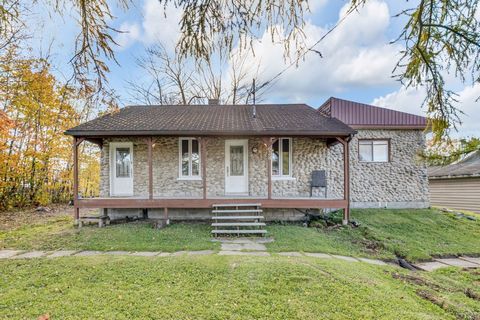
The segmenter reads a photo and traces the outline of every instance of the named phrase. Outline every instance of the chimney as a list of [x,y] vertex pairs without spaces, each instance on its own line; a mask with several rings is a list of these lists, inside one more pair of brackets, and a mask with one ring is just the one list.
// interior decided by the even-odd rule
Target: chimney
[[208,99],[208,105],[219,105],[219,99],[217,98],[213,99]]

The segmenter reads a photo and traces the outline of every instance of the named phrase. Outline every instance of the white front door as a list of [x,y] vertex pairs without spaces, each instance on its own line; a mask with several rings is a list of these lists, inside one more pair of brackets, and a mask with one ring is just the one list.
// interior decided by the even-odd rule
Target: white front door
[[225,140],[225,194],[248,194],[248,140]]
[[110,196],[133,196],[133,144],[129,142],[110,143],[110,166],[111,170],[110,174],[111,180],[110,187]]

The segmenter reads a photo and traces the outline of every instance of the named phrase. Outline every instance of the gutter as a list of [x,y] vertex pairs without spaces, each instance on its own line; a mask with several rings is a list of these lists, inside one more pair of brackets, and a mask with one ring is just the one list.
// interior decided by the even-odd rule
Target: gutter
[[475,178],[480,177],[480,173],[476,173],[472,174],[456,175],[452,175],[434,176],[429,176],[428,179],[435,180],[449,179],[462,178]]
[[345,131],[341,132],[335,131],[299,131],[295,130],[289,131],[279,131],[275,130],[269,131],[262,130],[262,131],[196,131],[185,131],[145,130],[119,130],[97,131],[91,130],[87,131],[67,130],[63,134],[79,137],[99,137],[122,136],[287,136],[307,136],[330,137],[349,137],[356,133],[356,131]]

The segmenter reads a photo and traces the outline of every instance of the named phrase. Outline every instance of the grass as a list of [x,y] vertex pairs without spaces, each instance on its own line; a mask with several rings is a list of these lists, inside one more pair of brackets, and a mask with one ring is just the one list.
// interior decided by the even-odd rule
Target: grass
[[104,228],[91,227],[75,228],[70,217],[61,216],[46,220],[42,223],[26,225],[7,231],[0,231],[0,247],[30,250],[46,250],[69,249],[111,251],[119,250],[130,251],[156,251],[171,252],[185,250],[197,250],[218,249],[220,244],[211,242],[210,226],[203,224],[174,224],[161,230],[155,229],[149,223],[134,223],[114,225]]
[[[478,294],[478,274],[465,275],[466,271],[456,270],[428,275],[431,279],[411,280],[411,273],[392,267],[383,267],[331,259],[272,257],[184,256],[161,258],[97,256],[93,257],[69,257],[52,260],[46,259],[0,261],[0,318],[34,318],[48,314],[50,318],[83,319],[99,318],[107,319],[321,319],[454,319],[460,314],[478,316],[478,301],[461,293],[462,288],[469,287],[474,294]],[[431,293],[432,300],[418,293],[424,289],[426,281],[440,283],[448,289],[457,280],[462,287],[447,295],[440,290]],[[432,302],[434,298],[443,299],[444,305]],[[454,282],[445,285],[446,279]]]
[[[0,260],[0,319],[35,318],[46,314],[53,319],[133,319],[346,319],[480,319],[480,271],[455,268],[440,269],[433,272],[410,272],[396,267],[347,262],[339,259],[317,259],[307,257],[198,256],[146,257],[104,255],[91,257],[69,257],[54,259]],[[434,210],[353,210],[353,218],[362,224],[357,228],[343,227],[332,229],[270,224],[268,228],[275,241],[267,245],[269,251],[306,251],[381,258],[392,258],[399,255],[411,260],[419,260],[438,255],[480,254],[480,223]],[[218,243],[211,242],[210,227],[204,224],[177,224],[158,230],[145,223],[114,225],[101,229],[94,227],[74,228],[70,217],[55,215],[29,223],[28,217],[22,217],[17,224],[6,223],[0,230],[0,248],[51,250],[61,249],[148,251],[166,251],[218,249]]]
[[[317,252],[388,259],[394,259],[397,255],[411,261],[427,260],[439,256],[451,256],[463,254],[480,255],[480,220],[474,221],[436,210],[397,210],[367,209],[353,211],[351,216],[362,224],[359,228],[343,227],[333,229],[323,228],[307,228],[297,225],[288,225],[268,224],[268,232],[276,240],[266,246],[270,252],[292,251]],[[219,244],[211,242],[210,227],[206,224],[174,224],[164,229],[157,230],[145,223],[134,223],[113,225],[106,228],[86,227],[79,229],[74,228],[70,217],[62,216],[54,216],[32,224],[25,224],[6,230],[0,229],[0,248],[48,250],[65,249],[145,251],[161,251],[170,252],[184,250],[194,250],[219,249]]]
[[399,256],[411,261],[427,260],[433,257],[465,254],[480,255],[480,220],[474,221],[458,217],[452,214],[442,213],[434,209],[416,210],[366,209],[365,210],[352,210],[353,219],[359,221],[361,226],[357,228],[344,227],[332,230],[325,228],[304,228],[300,226],[291,226],[273,225],[268,228],[275,241],[267,246],[272,252],[289,251],[321,252],[382,258],[392,258]]
[[267,245],[269,251],[274,252],[302,251],[305,252],[318,252],[334,254],[339,254],[351,256],[372,257],[388,259],[396,258],[393,254],[385,250],[375,242],[368,239],[359,230],[347,228],[341,228],[334,230],[328,230],[320,228],[307,228],[297,225],[269,225],[268,230],[275,241]]

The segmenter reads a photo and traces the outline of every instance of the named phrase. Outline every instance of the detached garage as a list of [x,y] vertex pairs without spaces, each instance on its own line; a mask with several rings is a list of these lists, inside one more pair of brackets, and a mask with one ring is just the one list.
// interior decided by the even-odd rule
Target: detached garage
[[468,155],[463,159],[455,163],[445,166],[430,167],[428,170],[430,190],[430,195],[431,205],[434,206],[460,210],[468,210],[480,213],[480,150]]

